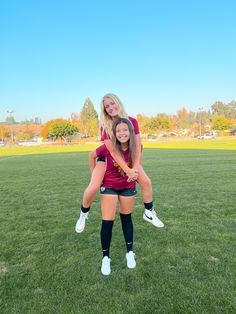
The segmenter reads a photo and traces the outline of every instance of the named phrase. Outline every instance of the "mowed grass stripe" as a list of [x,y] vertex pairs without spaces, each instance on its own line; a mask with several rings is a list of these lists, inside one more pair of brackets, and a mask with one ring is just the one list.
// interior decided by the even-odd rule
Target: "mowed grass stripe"
[[[236,137],[234,138],[230,138],[210,140],[199,140],[195,139],[185,140],[175,140],[177,139],[162,140],[154,142],[143,142],[143,148],[154,148],[177,149],[204,149],[236,150]],[[65,145],[56,145],[28,146],[30,147],[24,146],[0,147],[0,159],[7,156],[41,154],[60,153],[69,152],[67,153],[76,152],[91,151],[101,144],[98,142],[91,144]]]
[[144,167],[152,180],[156,208],[165,225],[164,229],[156,229],[142,219],[143,206],[139,187],[133,216],[135,232],[134,248],[137,258],[137,269],[128,270],[125,263],[125,247],[118,214],[115,223],[111,248],[112,268],[112,276],[105,277],[100,274],[101,253],[99,233],[101,219],[99,194],[93,206],[85,232],[79,235],[74,232],[74,226],[79,213],[79,209],[83,192],[89,181],[90,176],[87,164],[88,152],[35,155],[21,156],[17,158],[6,159],[0,163],[0,192],[1,202],[0,219],[1,223],[0,234],[1,239],[0,246],[0,313],[193,313],[234,313],[236,309],[235,290],[235,236],[236,230],[235,218],[236,154],[234,150],[144,149]]

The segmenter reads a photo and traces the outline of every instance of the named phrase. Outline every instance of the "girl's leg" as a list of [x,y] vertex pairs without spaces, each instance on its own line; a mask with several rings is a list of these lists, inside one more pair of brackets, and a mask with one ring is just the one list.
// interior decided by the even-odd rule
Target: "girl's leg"
[[145,172],[142,166],[143,165],[139,165],[138,172],[139,170],[139,175],[137,181],[141,188],[141,192],[144,203],[149,203],[153,201],[152,188],[152,184],[150,179]]
[[147,221],[153,224],[154,226],[159,227],[163,227],[164,225],[162,221],[157,217],[155,210],[153,207],[153,201],[152,184],[150,179],[145,172],[142,166],[143,165],[140,165],[138,171],[139,169],[139,176],[137,180],[138,183],[140,184],[142,196],[144,203],[145,211],[143,215],[143,218]]
[[126,196],[119,196],[120,204],[120,219],[121,217],[122,228],[125,240],[127,253],[126,252],[127,267],[130,268],[135,268],[136,266],[136,262],[134,257],[135,255],[133,252],[133,231],[132,214],[132,210],[134,205],[135,197],[133,196],[128,197]]
[[112,229],[115,218],[115,214],[118,197],[117,195],[106,194],[102,194],[101,197],[101,202],[102,218],[101,237],[101,241],[103,253],[103,257],[106,256],[110,257],[109,256],[110,245],[112,234]]
[[98,191],[102,183],[106,169],[106,163],[104,162],[97,162],[97,163],[92,173],[90,182],[88,186],[84,192],[83,198],[82,205],[84,208],[90,208],[90,207],[96,196],[96,194]]
[[80,216],[76,223],[75,229],[77,233],[81,233],[84,229],[86,224],[86,220],[88,219],[88,214],[91,205],[96,196],[96,194],[100,187],[102,183],[106,168],[106,163],[104,162],[98,162],[95,167],[92,173],[90,182],[84,193],[81,208]]
[[118,198],[118,196],[116,195],[111,195],[103,194],[101,196],[102,218],[102,222],[100,235],[101,239],[101,244],[103,253],[103,257],[102,262],[101,271],[103,275],[108,275],[111,273],[110,264],[110,260],[109,256],[110,250],[110,246],[112,235],[112,230],[114,222],[115,216],[116,206]]

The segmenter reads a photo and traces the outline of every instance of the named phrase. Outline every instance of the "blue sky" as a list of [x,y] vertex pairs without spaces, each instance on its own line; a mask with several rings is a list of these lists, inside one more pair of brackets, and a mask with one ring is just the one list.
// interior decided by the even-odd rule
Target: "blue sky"
[[232,0],[165,0],[47,0],[0,0],[0,122],[5,120],[8,109],[15,109],[14,116],[17,121],[38,117],[44,121],[58,117],[67,118],[74,112],[79,113],[87,96],[91,99],[98,113],[101,97],[108,92],[114,92],[121,98],[129,115],[141,113],[151,116],[161,112],[175,114],[177,110],[183,107],[196,111],[199,106],[207,110],[215,101],[220,100],[227,103],[236,99],[236,1]]

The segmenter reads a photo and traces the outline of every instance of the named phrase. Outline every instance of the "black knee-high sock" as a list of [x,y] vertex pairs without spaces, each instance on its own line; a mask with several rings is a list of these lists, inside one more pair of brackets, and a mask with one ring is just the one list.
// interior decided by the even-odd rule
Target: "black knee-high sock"
[[133,247],[133,226],[131,213],[129,214],[121,214],[120,212],[120,216],[122,224],[122,228],[126,244],[127,252],[132,251]]
[[106,256],[110,257],[109,256],[110,246],[112,235],[112,230],[114,221],[108,220],[102,220],[101,232],[100,233],[101,238],[101,242],[103,253],[103,257]]

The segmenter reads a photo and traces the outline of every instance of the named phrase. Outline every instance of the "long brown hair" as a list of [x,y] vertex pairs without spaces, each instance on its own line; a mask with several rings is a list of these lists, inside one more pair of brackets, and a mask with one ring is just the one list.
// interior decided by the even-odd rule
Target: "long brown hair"
[[123,156],[123,152],[122,147],[120,141],[117,140],[116,135],[116,126],[122,123],[126,124],[128,127],[130,135],[130,138],[128,142],[129,154],[129,166],[132,167],[133,167],[135,160],[135,156],[136,142],[135,137],[134,128],[132,124],[129,119],[119,117],[119,118],[116,119],[112,126],[113,137],[112,135],[113,143],[114,145],[116,150]]

